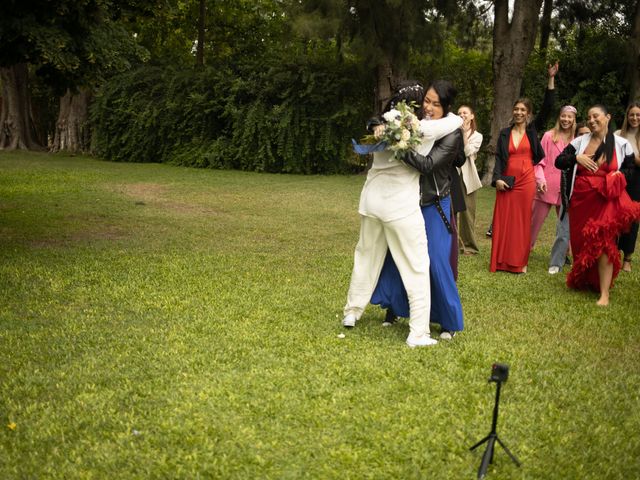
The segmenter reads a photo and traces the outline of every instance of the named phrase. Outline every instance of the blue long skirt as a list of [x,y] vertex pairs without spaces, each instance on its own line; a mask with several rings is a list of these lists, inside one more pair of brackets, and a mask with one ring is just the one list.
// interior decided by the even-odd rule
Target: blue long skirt
[[[431,306],[430,321],[441,325],[442,330],[457,331],[463,330],[462,306],[450,263],[450,254],[452,242],[451,236],[437,210],[436,205],[422,207],[428,243],[428,253],[430,260]],[[391,254],[388,251],[378,282],[371,299],[371,303],[379,305],[384,308],[391,308],[396,315],[402,317],[410,317],[408,298],[398,270]],[[440,199],[442,208],[450,221],[450,197]]]

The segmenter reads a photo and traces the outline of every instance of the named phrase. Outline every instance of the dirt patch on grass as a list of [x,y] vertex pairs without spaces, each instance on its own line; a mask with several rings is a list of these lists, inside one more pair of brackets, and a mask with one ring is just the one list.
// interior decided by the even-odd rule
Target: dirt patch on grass
[[137,200],[141,200],[154,201],[160,199],[169,192],[169,188],[164,185],[153,183],[137,183],[133,184],[129,184],[117,185],[116,190]]
[[80,244],[89,244],[93,242],[116,241],[122,240],[130,236],[130,232],[125,229],[124,227],[105,223],[104,218],[96,217],[80,217],[74,216],[66,218],[74,225],[75,230],[67,229],[59,236],[53,236],[43,237],[29,241],[29,245],[35,248],[50,248],[65,247]]
[[125,184],[116,186],[114,190],[124,195],[129,197],[138,205],[142,207],[147,206],[154,207],[166,212],[173,212],[178,214],[191,215],[219,215],[223,213],[218,209],[192,201],[187,198],[175,199],[175,194],[169,186],[153,183],[136,183],[134,184]]

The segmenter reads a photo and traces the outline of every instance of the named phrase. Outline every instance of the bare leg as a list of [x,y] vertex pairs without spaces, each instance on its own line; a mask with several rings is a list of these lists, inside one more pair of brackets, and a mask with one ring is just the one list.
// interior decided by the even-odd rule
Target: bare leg
[[625,254],[624,257],[623,263],[622,270],[626,272],[631,272],[631,256]]
[[609,290],[611,285],[613,274],[613,264],[609,260],[607,255],[603,254],[598,259],[598,270],[600,285],[600,297],[597,302],[597,305],[602,306],[608,306],[609,302]]

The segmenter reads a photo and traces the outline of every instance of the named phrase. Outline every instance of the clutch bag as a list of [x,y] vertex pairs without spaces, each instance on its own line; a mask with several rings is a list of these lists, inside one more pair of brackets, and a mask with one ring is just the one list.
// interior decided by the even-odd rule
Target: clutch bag
[[511,176],[501,175],[499,179],[506,183],[508,185],[509,189],[513,188],[513,187],[515,183],[515,176]]

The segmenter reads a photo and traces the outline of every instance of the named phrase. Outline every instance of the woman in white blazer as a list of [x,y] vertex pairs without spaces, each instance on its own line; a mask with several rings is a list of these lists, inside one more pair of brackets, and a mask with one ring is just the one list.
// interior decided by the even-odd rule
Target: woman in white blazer
[[[388,248],[392,254],[407,292],[410,308],[409,335],[406,342],[409,347],[422,347],[437,344],[436,340],[430,337],[429,321],[431,308],[428,248],[424,220],[420,207],[420,171],[395,158],[390,150],[375,151],[372,166],[369,171],[360,197],[359,210],[361,221],[360,237],[355,250],[352,274],[342,324],[348,328],[354,327],[370,300],[380,274]],[[462,120],[454,114],[439,120],[421,120],[420,126],[423,136],[419,151],[428,153],[436,140],[460,128]],[[402,87],[396,93],[385,110],[389,110],[401,101],[422,101],[424,90],[418,83]]]
[[482,143],[483,137],[481,133],[477,131],[477,126],[475,118],[475,113],[471,107],[467,105],[461,105],[458,110],[458,114],[463,120],[463,127],[464,151],[466,160],[463,166],[458,169],[461,177],[461,181],[463,192],[465,196],[466,210],[459,213],[458,225],[459,245],[460,253],[470,255],[480,253],[475,234],[476,196],[476,191],[480,189],[482,185],[475,163],[477,155]]

